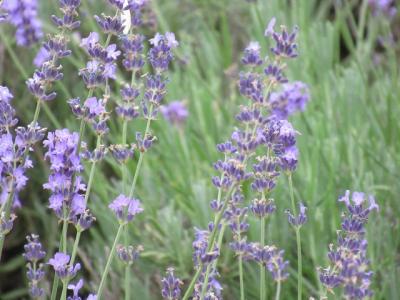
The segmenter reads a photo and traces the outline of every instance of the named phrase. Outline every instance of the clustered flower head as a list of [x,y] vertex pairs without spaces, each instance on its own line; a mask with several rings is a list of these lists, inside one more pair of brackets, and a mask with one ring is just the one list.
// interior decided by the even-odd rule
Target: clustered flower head
[[38,0],[6,0],[2,3],[2,7],[7,13],[7,17],[2,17],[8,20],[16,29],[16,34],[15,34],[17,45],[25,47],[29,47],[41,40],[43,36],[43,34],[41,22],[38,17]]
[[115,79],[117,67],[116,62],[117,58],[120,56],[121,52],[117,49],[117,45],[113,44],[102,46],[100,42],[100,35],[96,32],[91,32],[88,37],[82,39],[81,43],[81,47],[86,50],[91,60],[86,64],[86,67],[81,69],[79,73],[88,89],[92,89],[103,86],[108,79]]
[[164,300],[177,300],[181,299],[181,285],[183,285],[183,283],[179,278],[175,277],[174,270],[173,268],[168,268],[166,272],[166,277],[162,278],[162,289],[161,294]]
[[382,14],[390,18],[392,18],[397,14],[396,1],[394,0],[369,0],[369,4],[371,8],[373,13],[376,17],[376,15]]
[[109,206],[110,209],[114,212],[118,219],[121,223],[127,223],[132,221],[136,215],[142,212],[143,212],[143,208],[141,206],[140,201],[136,199],[130,198],[122,194],[115,198]]
[[347,208],[347,212],[343,213],[342,218],[341,230],[338,233],[337,245],[330,244],[328,255],[331,265],[324,269],[319,269],[321,283],[331,292],[337,287],[342,287],[346,299],[361,299],[370,298],[373,294],[370,288],[371,280],[373,272],[369,270],[369,261],[367,258],[367,247],[368,243],[365,237],[365,226],[368,220],[369,214],[374,210],[380,210],[372,195],[367,195],[361,192],[354,192],[346,191],[345,195],[339,198],[338,202],[343,202]]
[[63,78],[62,67],[59,63],[60,59],[70,55],[71,51],[67,47],[68,40],[65,34],[65,31],[69,31],[77,28],[80,23],[74,19],[77,15],[77,11],[80,4],[80,0],[59,0],[60,9],[63,14],[63,18],[62,19],[52,15],[53,22],[60,28],[61,33],[53,35],[49,35],[43,46],[39,51],[34,61],[35,65],[38,67],[35,71],[32,77],[28,79],[26,83],[31,94],[36,97],[38,101],[48,101],[53,100],[56,96],[56,92],[50,90],[52,85]]
[[[224,154],[224,158],[217,161],[213,166],[221,175],[212,177],[212,182],[219,190],[219,196],[223,191],[228,195],[224,198],[219,197],[211,202],[211,208],[218,214],[222,214],[224,220],[229,226],[232,232],[234,241],[230,245],[237,255],[247,259],[256,261],[266,267],[276,281],[283,281],[288,275],[286,268],[288,262],[283,259],[283,251],[274,246],[266,246],[247,242],[245,236],[249,226],[246,220],[249,209],[241,192],[243,184],[250,180],[252,189],[258,196],[249,207],[257,218],[264,218],[276,211],[274,202],[268,195],[274,189],[278,176],[282,173],[291,173],[296,169],[298,160],[298,152],[296,146],[296,138],[297,132],[286,118],[295,112],[303,110],[309,98],[307,86],[300,82],[289,84],[284,74],[284,67],[283,60],[295,58],[297,54],[296,36],[297,32],[296,27],[291,34],[283,27],[280,33],[274,30],[275,18],[269,24],[265,35],[272,38],[276,45],[270,49],[273,54],[273,59],[263,59],[260,43],[253,41],[245,48],[242,62],[249,70],[240,73],[238,85],[240,94],[249,100],[249,105],[241,106],[236,118],[240,125],[231,134],[231,139],[217,146],[218,151]],[[219,257],[219,250],[215,245],[210,243],[209,239],[220,225],[212,223],[207,230],[196,230],[194,246],[194,257],[195,265],[202,268]],[[199,276],[198,285],[204,284],[208,290],[208,283],[201,281],[205,274],[203,271]],[[216,274],[216,270],[212,269],[205,272]],[[252,170],[248,170],[248,165],[253,166]],[[197,292],[195,285],[193,297]],[[286,83],[282,87],[278,85]]]
[[28,243],[24,245],[25,252],[23,255],[27,262],[27,276],[29,283],[29,293],[32,298],[40,298],[44,296],[44,289],[39,287],[40,281],[44,278],[45,274],[43,268],[43,264],[39,263],[45,256],[47,252],[43,251],[42,245],[39,240],[39,235],[31,234],[33,235],[27,236]]
[[7,206],[12,206],[16,207],[20,206],[18,194],[27,183],[28,179],[25,173],[28,168],[32,168],[33,164],[29,157],[29,152],[33,151],[33,145],[40,141],[44,136],[45,129],[40,128],[37,124],[31,124],[26,127],[15,127],[19,121],[15,117],[15,111],[11,104],[13,96],[7,87],[0,86],[0,179],[1,192],[0,195],[0,201],[1,207],[0,212],[2,216],[1,222],[2,224],[2,234],[8,233],[11,230],[13,217],[9,219]]
[[307,208],[305,207],[303,203],[300,202],[299,205],[299,212],[297,216],[295,216],[288,210],[286,210],[287,218],[288,216],[288,221],[293,227],[298,228],[299,228],[306,223],[308,218],[307,217],[306,212]]
[[73,266],[69,264],[70,260],[70,256],[69,255],[62,252],[59,252],[55,253],[54,257],[49,260],[48,264],[52,266],[54,270],[56,275],[62,280],[68,280],[73,278],[81,268],[81,265],[78,263]]
[[135,247],[131,245],[127,246],[119,245],[117,247],[116,253],[117,251],[117,256],[124,264],[128,265],[128,266],[133,264],[136,260],[138,260],[140,254],[143,250],[143,246],[139,245],[140,246]]
[[49,199],[50,207],[60,219],[74,220],[79,215],[85,212],[86,206],[82,193],[87,188],[78,174],[83,170],[77,148],[79,137],[78,133],[71,133],[67,128],[48,133],[47,140],[44,141],[44,145],[47,150],[45,156],[50,162],[50,173],[48,181],[43,187],[52,192]]
[[173,101],[168,104],[161,107],[161,112],[166,120],[170,123],[177,126],[182,126],[185,122],[188,116],[188,111],[186,106],[184,102],[180,101]]

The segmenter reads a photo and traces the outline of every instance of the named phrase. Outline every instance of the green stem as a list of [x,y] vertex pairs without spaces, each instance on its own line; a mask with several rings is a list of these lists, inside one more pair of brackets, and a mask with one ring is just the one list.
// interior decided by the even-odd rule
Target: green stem
[[[229,202],[229,198],[233,190],[233,188],[231,188],[228,192],[222,208],[217,214],[215,217],[214,223],[214,227],[210,237],[209,244],[207,251],[208,252],[213,248],[217,232],[224,213],[227,207]],[[202,270],[203,265],[201,262],[196,272],[191,281],[187,290],[186,291],[182,300],[188,300],[191,295],[193,291],[194,287],[194,286],[200,275]],[[207,286],[208,282],[208,276],[209,270],[208,268],[206,269],[205,280],[202,286]],[[217,201],[220,202],[220,200],[222,192],[219,192]]]
[[[295,228],[296,235],[297,251],[298,272],[297,284],[298,294],[298,300],[301,300],[302,298],[302,260],[301,245],[300,228]],[[293,213],[295,215],[297,215],[296,205],[294,195],[293,183],[292,178],[292,174],[291,171],[288,175],[288,179],[289,185],[290,195]]]
[[60,299],[63,300],[65,300],[67,295],[67,282],[63,282],[63,285],[61,297]]
[[[128,197],[130,198],[133,196],[137,181],[140,169],[143,161],[144,153],[145,152],[140,152],[140,153],[137,165],[134,176],[133,180]],[[150,127],[152,118],[151,117],[153,110],[153,106],[151,105],[149,109],[149,116],[147,122],[145,131],[143,137],[144,140],[149,132]]]
[[82,231],[83,230],[77,230],[76,236],[75,239],[73,248],[71,256],[70,265],[71,266],[73,266],[77,253],[77,251],[81,235]]
[[107,260],[106,266],[104,272],[103,272],[99,287],[97,293],[97,298],[100,300],[105,286],[105,281],[107,277],[116,249],[116,247],[120,238],[122,232],[125,225],[124,223],[121,223],[118,229],[114,242]]
[[62,233],[63,242],[62,243],[62,252],[67,253],[67,236],[68,222],[67,218],[64,216],[63,222]]
[[244,287],[243,272],[243,259],[241,253],[239,256],[239,269],[240,287],[240,299],[243,300],[245,299]]
[[129,300],[131,299],[130,292],[130,266],[132,265],[128,264],[125,267],[125,300]]
[[[85,194],[85,205],[87,205],[93,182],[95,172],[97,163],[97,161],[93,159],[90,171],[89,179],[87,187]],[[98,135],[96,145],[96,150],[99,149],[101,142],[101,135]]]
[[[266,298],[266,279],[265,281],[266,273],[265,266],[261,265],[260,266],[260,300],[265,300]],[[260,231],[260,242],[262,248],[265,244],[265,217],[263,217],[261,218]]]
[[279,300],[280,298],[281,286],[281,282],[279,279],[277,283],[277,288],[276,293],[275,300]]

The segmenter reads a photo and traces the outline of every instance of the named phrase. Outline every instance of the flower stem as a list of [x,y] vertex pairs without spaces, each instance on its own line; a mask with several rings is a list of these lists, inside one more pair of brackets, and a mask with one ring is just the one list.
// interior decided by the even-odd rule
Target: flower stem
[[[233,190],[233,188],[232,188],[227,192],[227,196],[224,202],[224,204],[221,210],[216,214],[214,222],[214,227],[210,237],[209,245],[207,249],[207,253],[208,252],[213,248],[216,237],[220,222],[221,222],[224,213],[227,207],[229,202],[228,200]],[[191,281],[187,290],[186,291],[182,300],[188,300],[191,295],[193,291],[194,287],[194,286],[200,275],[203,267],[203,263],[200,263],[196,272]],[[205,278],[203,285],[203,286],[208,284],[208,276],[209,270],[207,267],[206,271]],[[219,202],[221,197],[222,192],[219,192],[217,201]]]
[[77,251],[81,235],[82,231],[83,230],[77,230],[76,236],[75,239],[73,248],[71,256],[70,265],[71,266],[73,266],[77,253]]
[[[296,235],[297,251],[298,273],[298,279],[297,283],[298,295],[297,299],[300,300],[302,299],[302,262],[301,243],[300,228],[296,227],[298,228],[295,228]],[[292,206],[293,212],[296,216],[296,206],[294,197],[294,193],[292,177],[292,173],[289,173],[288,176],[289,187]]]
[[[144,153],[146,152],[140,152],[139,158],[135,172],[133,180],[128,197],[130,198],[133,196],[137,181],[139,173],[143,161]],[[152,118],[151,117],[153,110],[153,106],[151,105],[149,109],[149,116],[147,122],[145,131],[143,137],[144,140],[149,132]]]
[[107,277],[116,249],[116,247],[119,241],[121,234],[122,234],[125,223],[121,223],[118,229],[117,233],[115,237],[114,242],[107,260],[106,266],[104,272],[103,272],[99,287],[97,293],[97,298],[100,300],[105,286],[105,281]]
[[277,283],[277,288],[276,293],[275,300],[279,300],[280,299],[281,287],[281,282],[279,279]]
[[243,300],[245,299],[244,287],[243,272],[243,259],[241,253],[239,256],[239,269],[240,287],[240,299]]
[[131,299],[130,292],[130,266],[128,263],[125,267],[125,300],[129,300]]
[[[265,300],[266,298],[266,279],[265,281],[266,273],[265,266],[261,265],[260,266],[260,300]],[[260,242],[262,248],[265,244],[265,217],[262,217],[260,223]]]
[[67,282],[63,282],[63,285],[61,297],[60,299],[63,300],[65,300],[67,295]]

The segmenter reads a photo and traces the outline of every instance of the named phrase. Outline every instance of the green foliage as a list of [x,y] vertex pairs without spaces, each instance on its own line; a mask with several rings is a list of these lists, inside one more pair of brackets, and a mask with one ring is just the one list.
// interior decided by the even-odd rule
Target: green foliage
[[[360,190],[374,194],[381,208],[379,215],[373,216],[368,232],[370,254],[374,276],[375,299],[399,299],[400,289],[396,283],[400,273],[398,263],[400,247],[399,221],[400,205],[397,197],[400,193],[399,177],[400,149],[399,131],[400,98],[398,44],[383,45],[378,54],[376,45],[378,36],[388,37],[390,28],[388,20],[367,15],[364,28],[356,7],[334,7],[330,1],[262,1],[258,4],[237,0],[177,0],[173,1],[153,0],[153,8],[158,18],[158,31],[175,31],[181,43],[170,79],[167,100],[185,99],[191,116],[183,129],[173,128],[163,120],[155,121],[154,132],[158,138],[157,145],[146,155],[136,194],[143,202],[145,212],[129,228],[129,241],[134,244],[142,244],[145,250],[135,268],[132,282],[135,299],[159,299],[160,277],[168,266],[175,266],[177,275],[188,280],[192,274],[191,247],[194,226],[205,227],[212,217],[208,202],[217,196],[209,178],[214,174],[212,163],[219,157],[214,146],[228,137],[235,123],[234,116],[241,102],[236,87],[241,52],[247,42],[256,39],[262,41],[264,28],[272,16],[276,16],[279,24],[298,24],[300,28],[299,42],[301,56],[288,67],[290,79],[306,82],[311,90],[312,100],[303,114],[298,114],[291,119],[301,135],[299,139],[300,158],[298,170],[294,176],[295,196],[309,206],[309,221],[303,230],[304,299],[318,295],[319,287],[316,268],[327,264],[326,254],[329,243],[335,240],[340,218],[340,210],[335,199],[347,189]],[[120,166],[110,159],[104,163],[96,174],[90,204],[97,219],[96,226],[83,235],[78,257],[85,267],[87,280],[96,287],[116,231],[115,220],[106,205],[122,190]],[[29,187],[22,197],[25,203],[14,231],[7,240],[9,261],[0,267],[0,290],[11,287],[2,284],[9,271],[23,278],[23,259],[10,253],[21,254],[24,235],[32,231],[40,233],[47,248],[58,244],[55,220],[45,208],[48,199],[41,187],[48,173],[41,151],[35,151],[35,158],[39,167],[32,171]],[[36,50],[16,48],[10,28],[3,26],[0,48],[0,79],[16,93],[15,102],[19,117],[27,123],[32,118],[34,103],[24,86],[25,77],[33,72],[32,59]],[[66,101],[71,96],[85,97],[77,72],[86,57],[76,44],[64,71],[65,77],[57,88],[60,94],[40,121],[52,130],[58,124],[77,130],[79,125],[67,108]],[[267,241],[284,247],[293,269],[296,265],[296,245],[293,232],[286,222],[284,210],[290,206],[287,184],[282,177],[274,194],[278,212],[269,222]],[[230,250],[224,245],[220,269],[226,299],[237,299],[239,282],[235,258]],[[247,299],[258,299],[258,270],[255,265],[245,263],[245,282]],[[122,293],[123,266],[115,260],[107,290],[118,299]],[[283,284],[282,299],[292,299],[296,293],[296,271],[291,268],[291,277]],[[113,123],[109,143],[121,142],[122,124]],[[46,21],[55,8],[52,1],[41,1],[42,19]],[[103,9],[90,1],[85,1],[81,12],[91,15]],[[249,240],[257,240],[259,227],[255,220],[250,220]],[[19,299],[26,291],[18,289],[4,295],[4,299]],[[85,33],[96,28],[90,16],[82,19]],[[138,125],[137,121],[128,128],[128,140],[133,140]],[[132,176],[136,162],[131,162],[128,167]],[[274,288],[272,284],[267,288],[270,300]],[[377,56],[381,59],[379,65],[372,62]],[[45,25],[47,31],[53,30],[50,24]],[[265,41],[264,50],[269,47]]]

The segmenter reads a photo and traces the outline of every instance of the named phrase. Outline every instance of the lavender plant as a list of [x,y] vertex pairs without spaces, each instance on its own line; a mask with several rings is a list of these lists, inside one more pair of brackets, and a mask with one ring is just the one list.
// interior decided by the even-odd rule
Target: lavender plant
[[[50,193],[49,206],[62,226],[59,235],[59,248],[47,262],[43,263],[46,254],[36,234],[28,236],[24,256],[26,262],[30,296],[36,300],[50,295],[50,299],[75,300],[83,299],[84,281],[80,272],[84,264],[77,261],[78,250],[83,232],[89,229],[96,220],[90,209],[95,177],[100,163],[109,153],[120,165],[121,183],[114,199],[108,206],[118,226],[95,294],[90,294],[85,298],[89,300],[108,298],[105,291],[115,255],[124,264],[124,299],[132,299],[131,286],[131,271],[144,247],[129,244],[129,226],[145,211],[136,189],[145,156],[156,140],[151,126],[160,111],[168,122],[181,128],[189,115],[184,102],[175,101],[162,107],[167,90],[169,66],[174,58],[173,51],[179,44],[172,32],[158,33],[148,41],[142,32],[145,26],[143,16],[150,4],[145,0],[107,0],[114,11],[112,15],[103,14],[94,17],[100,30],[91,32],[79,44],[89,59],[79,73],[88,95],[76,95],[67,102],[79,124],[79,133],[61,127],[48,133],[43,145],[46,150],[44,157],[50,164],[48,180],[42,187]],[[301,227],[308,222],[307,206],[295,198],[292,177],[298,163],[297,137],[298,133],[287,119],[292,115],[304,110],[310,99],[308,86],[301,82],[290,82],[286,75],[286,62],[298,56],[296,40],[297,27],[290,32],[283,26],[277,32],[273,18],[265,31],[265,36],[275,44],[270,49],[271,57],[263,57],[260,42],[251,42],[244,50],[242,62],[246,69],[239,74],[238,90],[248,103],[241,106],[236,117],[238,123],[229,140],[217,145],[217,150],[224,156],[213,165],[219,175],[212,178],[212,183],[217,189],[217,197],[209,203],[215,218],[206,228],[195,228],[195,238],[192,244],[195,273],[185,292],[181,290],[183,283],[176,275],[174,268],[168,268],[161,282],[161,297],[168,300],[189,299],[222,299],[223,293],[219,264],[226,232],[230,232],[232,239],[229,244],[237,259],[240,299],[244,300],[246,294],[244,264],[253,262],[259,266],[259,299],[267,299],[267,272],[276,284],[275,299],[280,300],[282,284],[289,276],[289,262],[280,248],[266,234],[267,222],[281,204],[274,199],[274,190],[281,175],[286,175],[292,210],[286,210],[287,218],[296,235],[297,255],[297,298],[303,299]],[[18,196],[27,183],[26,170],[34,166],[29,157],[35,144],[44,138],[46,132],[37,124],[42,104],[57,98],[52,85],[63,78],[61,59],[72,54],[68,47],[68,32],[80,27],[77,19],[80,0],[59,0],[62,17],[51,17],[61,32],[48,37],[33,62],[38,68],[26,84],[37,103],[33,121],[25,127],[16,127],[19,122],[11,103],[13,96],[7,87],[0,86],[0,259],[5,237],[12,229],[17,208],[22,204]],[[338,200],[345,203],[348,211],[342,218],[342,230],[338,234],[337,246],[330,245],[328,256],[332,266],[318,269],[320,281],[329,293],[341,287],[345,299],[364,299],[372,296],[365,226],[370,212],[378,207],[373,197],[357,192],[348,192]],[[17,27],[16,40],[19,45],[29,46],[42,38],[41,27],[37,19],[37,3],[32,0],[5,1],[1,7],[7,14],[0,14],[0,22],[8,20]],[[110,144],[108,133],[111,120],[116,121],[122,135],[116,144]],[[259,240],[251,242],[248,233],[252,216],[259,220]],[[144,131],[137,131],[132,139],[129,129],[134,120],[145,123]],[[71,226],[76,230],[72,247],[67,246]],[[53,277],[52,289],[48,292],[41,282]],[[129,162],[138,156],[132,178],[129,173]],[[88,173],[87,184],[82,175]],[[52,271],[46,273],[46,264]],[[53,245],[47,250],[52,253]]]
[[[287,84],[288,80],[284,75],[285,65],[282,61],[297,57],[297,46],[295,42],[297,28],[290,33],[283,27],[280,33],[274,30],[275,18],[269,24],[264,35],[272,38],[276,45],[270,49],[274,58],[264,60],[261,56],[261,47],[258,42],[251,42],[244,52],[242,63],[250,69],[240,74],[239,85],[239,92],[250,101],[248,106],[241,106],[240,111],[236,118],[241,124],[232,134],[231,140],[217,146],[218,151],[224,154],[224,160],[216,161],[214,168],[222,174],[218,177],[213,177],[212,181],[218,190],[217,199],[211,202],[211,207],[216,214],[213,222],[209,224],[208,230],[196,230],[196,239],[194,243],[194,259],[196,272],[183,298],[187,299],[191,296],[195,299],[221,299],[221,286],[218,282],[217,262],[219,257],[225,228],[228,223],[235,241],[230,244],[238,257],[240,289],[241,299],[244,299],[243,260],[253,260],[260,264],[260,299],[265,299],[265,270],[269,271],[277,284],[276,300],[280,297],[281,282],[288,276],[286,269],[288,262],[284,260],[282,251],[275,246],[265,246],[265,218],[275,210],[274,200],[269,196],[275,185],[277,177],[282,172],[288,173],[291,185],[291,173],[295,170],[297,163],[296,132],[286,119],[290,114],[303,109],[309,99],[307,87],[303,83]],[[260,220],[260,243],[246,243],[245,233],[249,226],[246,221],[248,208],[241,191],[244,183],[251,180],[251,185],[257,196],[250,208]],[[298,277],[301,278],[301,255],[299,261]],[[301,298],[301,282],[299,278],[299,300]],[[253,162],[253,171],[247,170]],[[301,239],[297,234],[298,245]],[[265,60],[267,65],[262,70]],[[291,186],[292,202],[294,200]],[[284,84],[280,90],[280,84]]]
[[342,218],[341,230],[338,231],[337,245],[331,244],[329,246],[328,258],[331,264],[326,268],[319,268],[319,277],[321,282],[325,287],[327,291],[334,294],[334,289],[339,287],[343,289],[343,294],[345,299],[366,299],[372,297],[373,293],[370,287],[373,272],[369,270],[369,261],[367,257],[367,249],[368,243],[365,237],[365,226],[368,220],[369,214],[374,210],[378,211],[379,207],[376,203],[373,195],[367,195],[361,192],[353,192],[351,195],[348,189],[344,196],[340,197],[338,201],[345,204],[347,212],[343,213]]
[[38,42],[42,39],[43,35],[42,27],[41,22],[38,17],[38,2],[35,0],[6,0],[2,3],[2,7],[8,15],[7,19],[16,29],[15,37],[18,45],[25,47],[29,47]]

